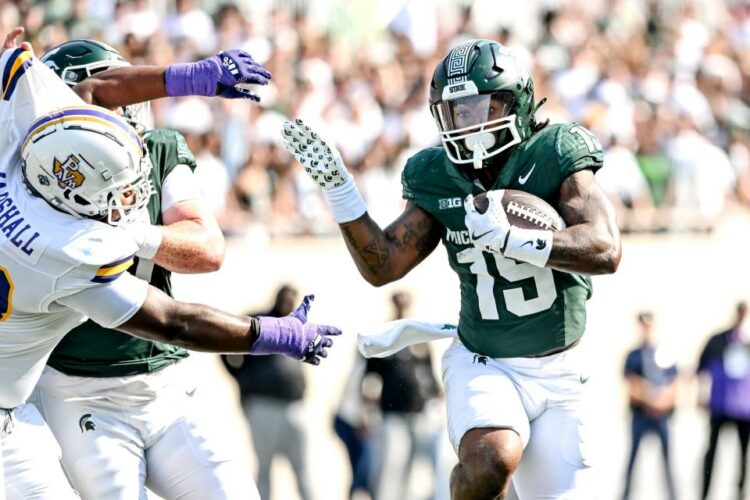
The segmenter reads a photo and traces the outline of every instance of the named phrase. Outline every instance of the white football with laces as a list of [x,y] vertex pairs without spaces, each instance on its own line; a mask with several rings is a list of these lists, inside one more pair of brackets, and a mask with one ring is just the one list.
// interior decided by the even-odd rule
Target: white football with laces
[[[503,193],[502,204],[510,225],[526,229],[539,229],[555,231],[563,229],[566,225],[555,208],[542,199],[532,194],[518,190],[505,189]],[[485,192],[474,197],[474,206],[479,213],[484,213],[490,205]]]

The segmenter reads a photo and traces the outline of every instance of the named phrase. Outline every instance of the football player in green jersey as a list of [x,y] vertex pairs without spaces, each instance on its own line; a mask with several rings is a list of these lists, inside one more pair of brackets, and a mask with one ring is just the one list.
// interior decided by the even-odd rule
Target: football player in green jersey
[[[181,361],[188,356],[188,350],[168,344],[145,340],[103,327],[90,320],[68,333],[54,350],[37,388],[36,401],[63,450],[63,464],[73,486],[86,498],[141,498],[145,493],[146,478],[150,487],[166,498],[246,498],[254,487],[232,444],[222,437],[208,409],[193,400],[199,382]],[[122,106],[122,114],[140,129],[152,164],[151,179],[154,189],[147,208],[148,219],[124,227],[143,235],[142,248],[130,272],[171,296],[171,271],[189,273],[217,271],[223,261],[224,238],[212,213],[200,199],[200,190],[193,176],[197,161],[180,133],[161,129],[145,130],[140,121],[146,119],[147,106]],[[90,100],[97,86],[74,87],[99,71],[131,65],[113,48],[94,40],[72,40],[50,50],[40,59],[69,85]]]
[[[582,435],[581,394],[587,378],[574,348],[583,334],[586,320],[585,302],[593,293],[589,275],[614,273],[620,261],[621,245],[613,209],[595,182],[594,173],[602,164],[601,146],[591,133],[576,123],[548,125],[537,120],[532,79],[527,68],[503,46],[491,40],[470,40],[452,49],[436,68],[430,87],[430,106],[444,146],[422,150],[408,160],[402,175],[405,212],[383,230],[367,215],[366,206],[337,151],[300,120],[285,123],[283,134],[287,147],[324,191],[353,259],[364,278],[376,287],[398,280],[429,255],[442,240],[450,265],[460,278],[461,302],[457,339],[443,357],[443,379],[446,390],[449,436],[460,460],[450,479],[453,499],[503,499],[512,483],[520,498],[593,498],[596,493],[590,486],[591,470]],[[568,227],[556,232],[511,227],[499,201],[500,191],[489,193],[489,209],[481,215],[473,208],[473,195],[502,188],[529,191],[557,208]]]

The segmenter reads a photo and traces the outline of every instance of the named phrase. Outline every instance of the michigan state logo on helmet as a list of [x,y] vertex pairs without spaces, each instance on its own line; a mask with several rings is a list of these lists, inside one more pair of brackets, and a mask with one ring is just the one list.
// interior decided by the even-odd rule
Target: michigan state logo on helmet
[[430,109],[438,125],[442,142],[451,161],[457,164],[473,164],[474,168],[486,167],[486,160],[509,149],[530,137],[534,111],[534,98],[533,83],[527,67],[505,47],[491,40],[470,40],[453,48],[435,69],[430,88]]

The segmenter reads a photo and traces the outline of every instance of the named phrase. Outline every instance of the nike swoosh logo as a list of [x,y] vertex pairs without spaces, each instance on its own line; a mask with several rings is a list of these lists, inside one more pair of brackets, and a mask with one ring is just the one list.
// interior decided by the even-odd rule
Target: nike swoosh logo
[[533,240],[529,240],[519,246],[522,247],[523,247],[527,245],[533,245]]
[[486,232],[479,235],[477,235],[474,233],[472,233],[472,239],[476,239],[474,240],[481,238],[486,235],[492,232],[492,230],[490,230]]
[[531,168],[527,173],[525,176],[519,176],[518,180],[519,184],[524,185],[527,181],[535,168],[536,164],[534,163]]
[[194,388],[191,390],[186,390],[185,392],[188,397],[193,397],[197,389],[198,388]]

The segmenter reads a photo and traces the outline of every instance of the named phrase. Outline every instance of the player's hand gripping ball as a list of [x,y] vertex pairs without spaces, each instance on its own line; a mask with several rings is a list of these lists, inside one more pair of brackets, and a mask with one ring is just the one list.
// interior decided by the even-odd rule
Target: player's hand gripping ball
[[494,196],[502,206],[510,225],[530,229],[539,229],[556,231],[565,228],[564,222],[554,207],[541,198],[523,191],[507,189],[505,190],[495,190],[472,197],[474,206],[479,213],[485,213],[489,205],[488,193],[498,193]]
[[466,198],[464,206],[466,213],[465,222],[472,243],[477,247],[489,252],[502,254],[506,245],[510,228],[514,226],[526,229],[538,229],[556,231],[565,228],[563,220],[554,208],[542,199],[529,193],[517,190],[501,190],[487,191],[476,196],[470,195]]

